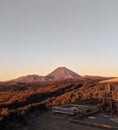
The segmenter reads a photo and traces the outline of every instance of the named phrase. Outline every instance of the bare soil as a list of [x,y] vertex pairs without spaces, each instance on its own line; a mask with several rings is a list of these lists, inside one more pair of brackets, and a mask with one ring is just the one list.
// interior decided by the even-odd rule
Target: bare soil
[[34,121],[27,126],[26,126],[21,130],[100,130],[100,129],[92,127],[84,126],[78,124],[74,124],[69,121],[69,117],[65,116],[55,115],[51,114],[53,113],[49,111],[49,112],[40,113],[39,116],[38,114]]

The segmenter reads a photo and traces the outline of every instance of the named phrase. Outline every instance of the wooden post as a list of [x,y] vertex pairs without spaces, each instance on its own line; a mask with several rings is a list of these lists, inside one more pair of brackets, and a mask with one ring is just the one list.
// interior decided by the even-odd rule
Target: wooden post
[[112,114],[112,99],[109,99],[109,102],[111,114]]
[[116,104],[117,114],[118,116],[118,100],[116,100]]

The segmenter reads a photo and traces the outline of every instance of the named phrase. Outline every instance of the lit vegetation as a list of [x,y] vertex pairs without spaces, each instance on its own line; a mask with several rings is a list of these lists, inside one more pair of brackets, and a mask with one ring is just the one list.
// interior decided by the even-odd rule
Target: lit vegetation
[[0,120],[4,122],[5,119],[5,121],[13,118],[14,119],[18,121],[23,121],[28,113],[30,113],[35,109],[42,110],[52,106],[57,105],[72,103],[84,104],[95,104],[99,103],[98,96],[98,89],[95,87],[98,80],[65,80],[63,81],[55,81],[27,84],[19,84],[19,83],[12,85],[13,84],[1,85],[0,88],[1,88],[0,95]]

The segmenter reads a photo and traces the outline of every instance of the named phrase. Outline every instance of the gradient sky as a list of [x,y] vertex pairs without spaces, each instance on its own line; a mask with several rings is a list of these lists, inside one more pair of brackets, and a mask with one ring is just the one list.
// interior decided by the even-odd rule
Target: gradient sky
[[23,75],[32,74],[45,75],[60,66],[65,66],[82,75],[91,75],[114,76],[118,76],[118,0],[0,0],[0,80],[7,80],[15,78]]

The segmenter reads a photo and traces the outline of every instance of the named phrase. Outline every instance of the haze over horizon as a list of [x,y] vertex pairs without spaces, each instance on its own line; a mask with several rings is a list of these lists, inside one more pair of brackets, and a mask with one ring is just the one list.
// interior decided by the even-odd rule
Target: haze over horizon
[[12,79],[29,74],[47,75],[47,74],[55,69],[60,66],[64,66],[68,68],[81,75],[92,75],[109,76],[113,76],[118,77],[118,59],[117,61],[118,54],[117,49],[118,51],[118,7],[117,9],[118,1],[116,0],[53,0],[22,0],[18,1],[14,0],[1,0],[0,3],[0,58],[1,62],[0,67],[0,81]]

